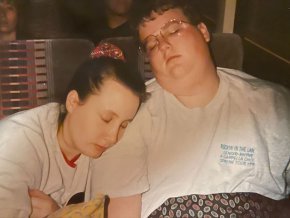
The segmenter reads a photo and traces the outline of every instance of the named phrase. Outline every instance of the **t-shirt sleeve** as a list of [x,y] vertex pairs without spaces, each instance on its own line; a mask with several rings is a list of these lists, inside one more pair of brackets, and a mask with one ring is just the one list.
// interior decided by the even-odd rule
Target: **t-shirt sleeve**
[[91,195],[92,197],[99,193],[107,194],[112,197],[119,197],[132,195],[142,193],[148,189],[146,154],[146,138],[143,137],[150,131],[150,119],[148,111],[144,108],[141,108],[137,115],[127,128],[122,139],[115,145],[103,154],[100,158],[93,160],[92,166],[91,187]]
[[[284,94],[282,98],[281,102],[278,102],[277,106],[281,119],[280,123],[284,123],[285,121],[285,128],[284,126],[285,131],[281,137],[281,138],[285,138],[285,149],[282,150],[282,155],[286,155],[286,161],[288,158],[288,160],[285,171],[285,175],[286,191],[286,195],[290,196],[290,90],[288,89],[284,89],[282,93]],[[284,113],[281,113],[283,112],[278,109],[283,110]]]
[[12,125],[8,122],[6,123],[1,123],[0,130],[0,210],[1,216],[10,217],[28,217],[31,211],[31,203],[28,191],[28,187],[36,187],[40,182],[40,178],[34,175],[41,175],[41,165],[35,149],[33,148],[31,138],[36,138],[29,132],[17,125]]
[[[274,94],[274,100],[275,100],[273,105],[276,110],[276,119],[271,122],[271,131],[273,140],[274,141],[272,150],[269,150],[270,158],[272,155],[272,174],[274,175],[278,172],[283,172],[282,177],[284,184],[282,183],[286,193],[284,194],[289,195],[290,193],[290,135],[290,90],[280,86],[277,87],[278,91]],[[284,164],[279,166],[281,170],[275,169],[276,164],[278,161],[276,160],[284,160]]]
[[286,193],[290,198],[290,162],[288,162],[288,165],[285,172],[286,186]]
[[283,127],[279,129],[278,129],[280,133],[279,138],[280,138],[280,142],[285,146],[280,149],[280,154],[278,158],[282,159],[285,155],[286,165],[287,166],[283,166],[284,172],[283,178],[284,177],[285,178],[286,188],[286,195],[290,196],[290,90],[282,87],[279,88],[281,88],[280,92],[276,92],[278,93],[275,99],[276,99],[275,105],[277,109],[277,116],[278,124],[276,125],[280,125]]
[[[288,152],[286,149],[286,151],[288,154],[288,162],[286,166],[286,168],[284,172],[285,181],[286,185],[286,194],[289,198],[290,196],[290,113],[289,116],[288,125],[289,129],[288,127],[289,132],[288,149],[289,147]],[[290,112],[290,107],[289,108],[289,114]],[[290,104],[288,105],[290,106]]]

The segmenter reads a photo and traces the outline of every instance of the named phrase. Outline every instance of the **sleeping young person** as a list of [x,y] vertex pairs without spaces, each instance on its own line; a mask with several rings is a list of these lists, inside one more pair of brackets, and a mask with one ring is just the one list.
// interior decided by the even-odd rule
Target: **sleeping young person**
[[121,51],[111,45],[106,44],[96,48],[91,59],[82,64],[76,72],[68,88],[64,104],[51,103],[15,114],[0,121],[0,206],[1,216],[10,217],[44,217],[67,204],[71,197],[80,192],[85,192],[89,185],[90,169],[91,160],[99,157],[108,149],[120,140],[128,124],[134,117],[141,103],[145,98],[145,86],[139,74],[132,72],[124,61]]
[[[142,106],[120,142],[99,159],[94,160],[92,178],[95,182],[91,193],[104,192],[111,196],[122,196],[123,186],[132,187],[133,181],[147,177],[150,189],[142,194],[142,218],[177,217],[285,217],[289,217],[290,173],[290,94],[289,90],[277,84],[262,80],[237,70],[216,67],[209,48],[211,36],[198,9],[199,0],[145,0],[132,9],[133,14],[131,19],[141,49],[148,58],[155,78],[148,82],[147,89],[151,97]],[[102,168],[106,167],[109,162],[112,167],[103,172]],[[138,170],[139,178],[131,174]],[[122,173],[115,173],[118,169],[122,169]],[[129,210],[132,205],[126,204]],[[102,177],[97,177],[102,171]]]

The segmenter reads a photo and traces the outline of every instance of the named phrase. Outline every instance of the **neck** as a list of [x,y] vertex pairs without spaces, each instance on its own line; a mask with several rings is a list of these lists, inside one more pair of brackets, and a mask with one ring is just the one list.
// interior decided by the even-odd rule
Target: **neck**
[[180,79],[180,80],[173,83],[176,88],[175,90],[169,90],[183,105],[189,108],[200,107],[204,107],[213,99],[217,92],[219,85],[219,78],[217,74],[215,66],[210,64],[204,69],[199,69],[199,71],[204,73],[194,74],[196,73],[189,74],[188,73],[189,77],[185,77]]
[[12,32],[8,33],[0,33],[0,41],[12,41],[16,40],[16,32]]
[[216,78],[210,80],[202,83],[203,84],[195,84],[195,88],[191,90],[190,94],[186,95],[175,95],[176,98],[185,106],[189,108],[199,107],[203,107],[210,103],[211,100],[213,99],[217,92],[219,85],[219,79],[218,75],[215,75]]
[[57,134],[58,143],[59,143],[61,151],[65,155],[68,160],[71,160],[80,153],[80,152],[72,147],[72,143],[70,139],[68,130],[67,125],[67,123],[66,118],[61,126],[60,125]]
[[119,15],[108,13],[107,14],[107,22],[109,27],[113,29],[114,28],[115,28],[123,24],[128,21],[128,16],[124,15]]

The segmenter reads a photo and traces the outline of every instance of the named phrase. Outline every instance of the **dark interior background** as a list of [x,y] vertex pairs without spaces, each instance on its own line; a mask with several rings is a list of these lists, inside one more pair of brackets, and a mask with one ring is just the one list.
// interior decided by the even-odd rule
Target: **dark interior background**
[[[290,0],[280,0],[276,1],[270,0],[237,0],[236,13],[234,27],[234,32],[240,35],[243,39],[244,51],[244,71],[257,77],[279,83],[290,88]],[[86,38],[88,29],[97,27],[102,20],[102,16],[103,10],[99,0],[20,0],[21,4],[19,12],[18,39],[64,38]],[[205,22],[212,32],[217,32],[217,26],[221,23],[222,9],[225,0],[200,0],[200,7],[205,16],[204,17]]]
[[[234,32],[240,35],[243,39],[244,53],[244,71],[257,77],[279,83],[290,88],[290,0],[280,0],[276,1],[268,0],[237,0],[236,13],[234,27]],[[204,0],[200,2],[200,6],[205,15],[204,19],[206,23],[213,32],[217,31],[217,28],[221,19],[221,13],[222,0],[218,0],[214,1],[210,0]]]

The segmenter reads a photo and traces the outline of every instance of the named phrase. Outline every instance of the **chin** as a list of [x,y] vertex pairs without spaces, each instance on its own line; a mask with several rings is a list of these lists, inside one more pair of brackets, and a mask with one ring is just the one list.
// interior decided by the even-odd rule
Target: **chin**
[[93,155],[87,155],[90,157],[96,159],[100,157],[103,153],[102,151],[102,153],[98,153]]
[[174,79],[182,79],[187,76],[187,75],[190,71],[187,70],[182,66],[177,65],[177,66],[172,67],[168,72],[171,78]]
[[90,158],[91,158],[95,159],[100,157],[101,156],[103,152],[98,151],[94,150],[95,151],[85,151],[87,152],[83,151],[82,154],[84,155]]

